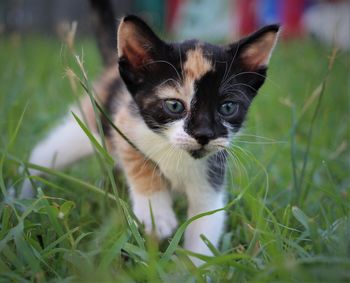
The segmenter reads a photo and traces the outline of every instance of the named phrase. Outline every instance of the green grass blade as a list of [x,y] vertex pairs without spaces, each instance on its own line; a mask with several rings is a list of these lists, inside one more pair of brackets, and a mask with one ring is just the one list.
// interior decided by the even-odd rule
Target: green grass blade
[[122,208],[128,224],[132,234],[138,245],[141,249],[145,250],[145,247],[143,238],[142,238],[136,225],[136,223],[134,219],[131,215],[129,211],[128,207],[126,203],[121,203]]
[[292,212],[294,216],[304,227],[306,231],[310,232],[309,219],[301,209],[295,206],[292,207]]
[[83,130],[86,135],[97,150],[104,158],[104,160],[108,162],[110,165],[114,165],[114,161],[113,159],[108,153],[99,143],[96,139],[91,133],[90,131],[85,125],[79,118],[76,114],[72,112],[72,114],[82,130]]
[[185,230],[188,226],[190,224],[194,221],[203,217],[211,215],[221,211],[225,210],[226,207],[223,208],[214,210],[203,213],[197,215],[192,217],[185,222],[178,228],[169,245],[160,260],[160,263],[163,264],[167,262],[170,258],[177,248],[181,239],[183,234],[184,234]]
[[127,232],[124,232],[115,242],[112,247],[110,247],[108,251],[104,254],[100,264],[99,265],[97,269],[97,271],[101,272],[105,270],[107,270],[108,266],[112,263],[113,260],[121,254],[121,251],[124,246],[129,239],[129,236]]

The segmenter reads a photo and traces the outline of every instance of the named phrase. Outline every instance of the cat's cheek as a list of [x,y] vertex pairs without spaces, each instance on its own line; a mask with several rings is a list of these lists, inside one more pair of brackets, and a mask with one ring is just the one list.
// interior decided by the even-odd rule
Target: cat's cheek
[[221,150],[225,148],[228,148],[230,145],[231,137],[229,133],[228,137],[217,138],[217,139],[210,141],[207,147],[208,150],[213,152]]
[[170,144],[178,148],[185,150],[193,150],[198,149],[199,146],[195,139],[189,136],[184,130],[184,120],[182,119],[172,123],[168,128],[165,134]]
[[169,125],[167,130],[165,134],[171,145],[177,146],[178,144],[178,138],[181,134],[181,124],[183,124],[184,123],[180,120],[181,121],[176,121],[172,123]]

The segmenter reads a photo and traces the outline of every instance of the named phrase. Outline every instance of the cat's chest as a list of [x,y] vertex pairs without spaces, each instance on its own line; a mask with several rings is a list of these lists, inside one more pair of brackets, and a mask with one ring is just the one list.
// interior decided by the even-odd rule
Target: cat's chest
[[205,184],[207,179],[207,161],[203,159],[198,160],[193,158],[186,152],[171,145],[160,135],[153,133],[146,129],[142,130],[138,132],[142,141],[137,143],[138,147],[145,156],[155,162],[162,173],[170,182],[173,189],[176,190],[182,190],[187,186],[193,184]]
[[193,184],[199,184],[206,180],[206,166],[205,161],[197,161],[192,158],[186,153],[179,150],[177,151],[169,147],[168,151],[150,156],[153,160],[157,163],[160,170],[171,183],[174,190],[182,190],[186,186]]
[[[133,115],[127,105],[129,104],[127,100],[115,115],[115,124],[119,126],[126,136],[135,144],[138,149],[145,157],[145,159],[149,159],[153,161],[164,176],[170,181],[171,185],[174,190],[182,190],[190,185],[195,186],[207,186],[207,175],[208,165],[206,159],[194,159],[186,152],[178,148],[170,143],[167,138],[149,129],[143,120],[139,115]],[[115,140],[117,148],[118,146],[118,140]]]

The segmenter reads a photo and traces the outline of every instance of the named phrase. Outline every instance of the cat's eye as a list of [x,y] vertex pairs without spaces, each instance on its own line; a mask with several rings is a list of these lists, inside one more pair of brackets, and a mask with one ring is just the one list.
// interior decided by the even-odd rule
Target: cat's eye
[[185,111],[185,107],[184,107],[183,103],[178,100],[169,99],[164,101],[164,105],[167,111],[171,114],[181,114]]
[[221,104],[218,109],[219,113],[224,116],[231,116],[237,113],[239,106],[238,104],[231,101],[228,101]]

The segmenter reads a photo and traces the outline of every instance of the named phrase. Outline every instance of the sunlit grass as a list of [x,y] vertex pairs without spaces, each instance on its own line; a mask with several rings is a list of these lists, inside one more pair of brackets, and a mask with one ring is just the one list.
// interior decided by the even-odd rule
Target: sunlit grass
[[[26,163],[30,150],[64,114],[68,104],[76,99],[64,72],[69,67],[81,75],[75,60],[61,43],[53,39],[12,37],[0,39],[0,131],[0,185],[2,200],[0,207],[0,282],[45,281],[173,282],[348,282],[350,278],[350,224],[349,125],[350,63],[349,53],[339,52],[327,76],[332,49],[310,40],[299,42],[285,42],[279,45],[272,59],[268,80],[253,104],[245,130],[237,139],[230,150],[232,155],[229,169],[227,195],[227,227],[218,250],[213,248],[214,257],[200,257],[207,262],[200,268],[195,268],[187,257],[190,253],[180,248],[182,234],[187,223],[179,227],[173,238],[160,244],[138,231],[129,208],[126,190],[122,180],[117,180],[117,192],[113,191],[113,179],[107,153],[101,147],[96,155],[62,172],[43,168],[49,177],[33,179],[39,187],[38,197],[33,200],[19,200],[9,197],[7,192],[19,188],[26,173],[20,168],[33,166]],[[77,43],[76,50],[83,57],[89,80],[97,76],[101,69],[98,53],[93,42],[88,40]],[[185,213],[183,202],[178,201],[175,208],[182,220]]]

